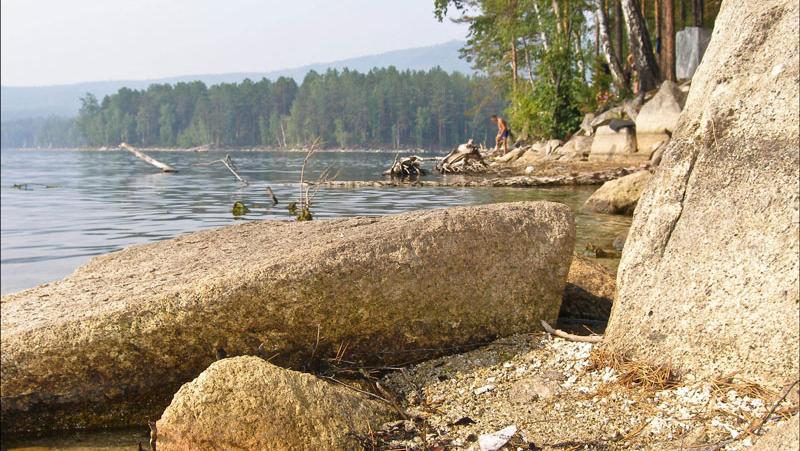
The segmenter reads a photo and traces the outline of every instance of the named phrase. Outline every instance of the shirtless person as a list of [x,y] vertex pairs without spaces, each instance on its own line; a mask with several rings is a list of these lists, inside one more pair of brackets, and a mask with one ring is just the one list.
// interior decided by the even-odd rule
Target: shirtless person
[[490,120],[498,126],[498,133],[496,137],[496,142],[495,151],[499,150],[500,143],[503,143],[503,154],[508,153],[508,143],[510,136],[510,131],[508,127],[507,122],[502,118],[496,115],[492,115]]

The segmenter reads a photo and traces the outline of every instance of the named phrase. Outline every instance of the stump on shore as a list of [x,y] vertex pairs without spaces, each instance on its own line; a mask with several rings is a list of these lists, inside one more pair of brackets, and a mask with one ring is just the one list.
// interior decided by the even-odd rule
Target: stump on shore
[[422,175],[426,175],[427,171],[422,166],[423,159],[413,154],[412,156],[403,158],[399,160],[396,157],[393,164],[388,170],[384,171],[383,175],[404,179],[409,177],[414,178]]
[[435,169],[442,174],[463,173],[484,173],[488,167],[480,152],[480,147],[470,138],[467,143],[461,145],[450,153],[437,163]]

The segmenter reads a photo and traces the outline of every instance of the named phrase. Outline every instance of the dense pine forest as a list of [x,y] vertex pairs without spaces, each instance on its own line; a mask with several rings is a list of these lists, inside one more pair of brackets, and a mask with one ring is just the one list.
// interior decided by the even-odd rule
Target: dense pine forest
[[366,74],[348,70],[330,70],[322,74],[310,71],[300,85],[290,78],[221,84],[208,87],[201,82],[152,85],[145,90],[120,89],[117,93],[99,100],[89,93],[82,100],[82,107],[76,119],[51,118],[46,120],[10,122],[3,124],[3,146],[112,146],[124,142],[140,146],[189,147],[207,144],[216,147],[236,147],[259,146],[279,149],[301,146],[319,137],[326,147],[373,147],[390,148],[413,147],[451,147],[471,136],[478,141],[491,141],[494,133],[488,117],[505,109],[504,97],[496,93],[487,78],[466,76],[437,69],[426,71],[400,71],[390,68],[375,69]]

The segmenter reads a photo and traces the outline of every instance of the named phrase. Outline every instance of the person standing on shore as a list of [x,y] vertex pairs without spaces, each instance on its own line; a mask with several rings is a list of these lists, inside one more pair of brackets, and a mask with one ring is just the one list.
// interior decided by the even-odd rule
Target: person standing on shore
[[629,54],[627,57],[626,64],[624,71],[625,84],[626,84],[634,95],[638,94],[639,86],[638,71],[637,71],[633,54]]
[[490,120],[498,126],[498,133],[496,137],[496,142],[495,151],[499,150],[500,144],[503,143],[503,154],[508,153],[508,143],[510,136],[510,131],[508,127],[507,122],[502,118],[496,115],[492,115]]

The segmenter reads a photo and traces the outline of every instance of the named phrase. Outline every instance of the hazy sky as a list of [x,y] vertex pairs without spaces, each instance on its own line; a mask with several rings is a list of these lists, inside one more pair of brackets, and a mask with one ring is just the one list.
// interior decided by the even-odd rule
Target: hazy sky
[[454,39],[465,39],[466,28],[446,21],[440,24],[433,18],[433,0],[85,0],[0,0],[2,23],[2,85],[35,85],[71,83],[84,81],[155,78],[180,75],[237,72],[259,72],[440,43]]

